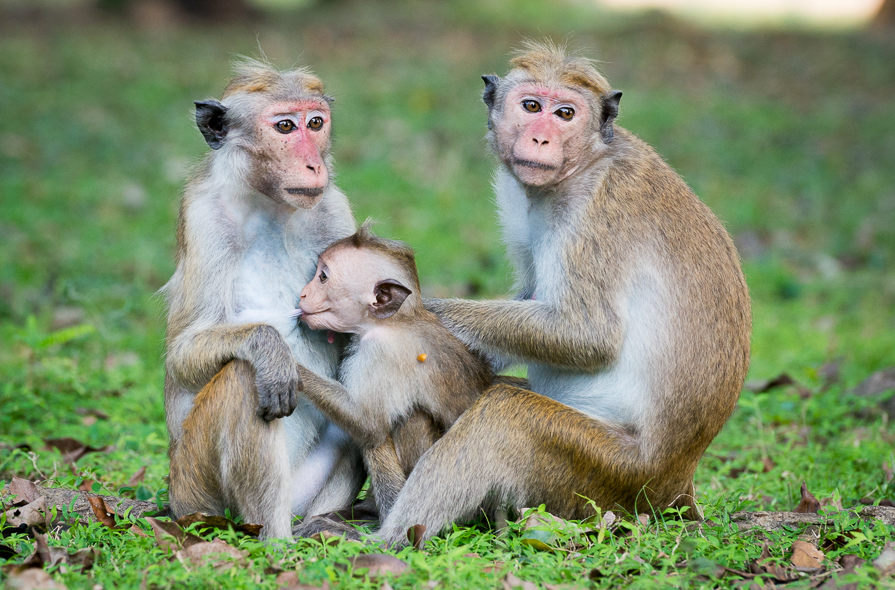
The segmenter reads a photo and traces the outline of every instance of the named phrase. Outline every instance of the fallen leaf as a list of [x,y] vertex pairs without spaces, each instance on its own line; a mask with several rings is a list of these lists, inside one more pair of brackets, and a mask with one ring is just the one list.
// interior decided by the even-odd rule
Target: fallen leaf
[[200,541],[189,545],[175,553],[176,558],[185,565],[190,564],[198,566],[206,562],[220,570],[226,570],[238,563],[244,565],[248,552],[231,546],[221,539],[216,539],[211,542]]
[[835,495],[823,498],[819,502],[820,508],[824,508],[831,507],[839,512],[844,510],[841,499],[838,495]]
[[757,575],[768,575],[778,582],[788,582],[799,578],[798,574],[786,567],[773,563],[774,560],[771,554],[767,543],[764,543],[760,557],[754,562],[750,563],[750,573]]
[[128,530],[134,534],[141,537],[149,538],[149,535],[144,532],[140,527],[135,524],[132,524],[130,528]]
[[188,548],[189,546],[203,542],[201,538],[186,532],[175,522],[162,521],[152,517],[146,517],[146,520],[152,528],[155,535],[157,544],[160,548],[177,550],[181,548]]
[[7,588],[19,590],[67,590],[67,586],[53,580],[49,573],[42,569],[32,567],[13,573],[9,573],[6,583]]
[[414,549],[419,550],[421,549],[424,543],[424,536],[426,529],[425,525],[417,524],[410,527],[407,531],[407,539]]
[[811,397],[811,390],[802,385],[785,372],[772,379],[764,380],[754,380],[746,383],[745,387],[751,391],[758,394],[762,393],[766,393],[774,389],[787,386],[792,386],[796,388],[801,397]]
[[233,530],[257,537],[264,525],[246,523],[238,524],[231,520],[223,516],[215,515],[211,515],[201,512],[197,512],[182,517],[176,520],[176,524],[185,529],[191,525],[199,522],[199,530],[211,529],[222,530],[226,531],[232,528]]
[[367,576],[373,578],[385,574],[390,574],[399,575],[404,573],[409,569],[409,565],[405,562],[391,555],[376,553],[369,554],[362,554],[349,559],[353,574],[357,576]]
[[895,367],[891,367],[874,373],[856,386],[852,393],[859,396],[867,396],[876,395],[895,388]]
[[500,572],[506,566],[505,562],[499,561],[495,561],[488,565],[482,567],[481,570],[484,573],[491,573]]
[[819,550],[808,542],[798,540],[793,543],[792,547],[793,553],[791,559],[792,565],[799,568],[814,568],[818,569],[822,567],[822,563],[824,559],[824,553]]
[[846,583],[840,583],[839,577],[854,573],[857,567],[863,565],[867,561],[855,555],[847,554],[839,558],[838,562],[842,570],[834,573],[834,575],[826,580],[823,584],[817,587],[820,590],[858,590],[858,582]]
[[329,590],[330,586],[328,581],[324,581],[322,586],[313,585],[301,583],[298,578],[298,573],[294,571],[287,571],[279,574],[275,580],[278,586],[285,590]]
[[872,562],[874,567],[877,569],[881,577],[891,575],[895,575],[895,542],[889,541],[884,547],[880,555]]
[[801,499],[797,507],[792,511],[798,513],[804,513],[817,514],[820,507],[820,502],[808,491],[806,483],[804,481],[801,487]]
[[37,499],[24,506],[14,508],[5,512],[7,525],[17,527],[23,524],[30,526],[40,525],[44,527],[48,526],[49,513],[45,497],[38,497]]
[[509,573],[502,579],[502,585],[505,590],[511,590],[515,588],[522,588],[522,590],[537,590],[537,585],[529,581],[524,581],[515,576],[513,573]]
[[763,466],[763,473],[767,473],[776,467],[776,463],[772,459],[768,457],[764,457],[761,459]]
[[80,491],[89,493],[93,492],[93,485],[96,483],[95,480],[89,478],[85,478],[82,482],[77,489]]
[[58,450],[62,453],[64,462],[73,463],[88,453],[93,452],[107,452],[114,447],[108,446],[97,448],[91,447],[80,441],[69,437],[45,439],[43,439],[48,448],[54,448]]
[[110,528],[116,528],[117,524],[115,516],[115,511],[109,508],[101,497],[95,496],[88,496],[87,500],[90,505],[98,521]]
[[110,416],[101,410],[95,408],[91,408],[77,407],[75,411],[78,415],[87,416],[91,416],[98,419],[103,420],[108,420]]
[[643,526],[647,526],[649,523],[649,518],[650,518],[648,514],[639,514],[637,517],[638,522]]
[[146,466],[143,466],[129,478],[127,482],[127,486],[133,486],[144,481],[146,469]]
[[40,497],[38,487],[33,482],[17,477],[13,477],[12,481],[7,485],[7,490],[9,494],[16,496],[15,505],[23,505],[31,503]]
[[14,565],[4,572],[9,574],[21,572],[29,568],[44,568],[62,565],[78,566],[81,573],[91,569],[99,555],[99,551],[92,547],[79,550],[71,553],[64,547],[49,547],[47,541],[47,536],[36,532],[34,536],[35,542],[35,548],[31,555],[25,558],[21,564]]

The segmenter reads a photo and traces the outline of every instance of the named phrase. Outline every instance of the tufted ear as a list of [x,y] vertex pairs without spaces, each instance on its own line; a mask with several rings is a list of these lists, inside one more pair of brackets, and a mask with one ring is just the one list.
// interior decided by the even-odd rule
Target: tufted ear
[[405,300],[412,292],[412,291],[393,278],[377,282],[374,288],[374,292],[375,302],[369,305],[369,309],[372,316],[378,319],[385,319],[392,316],[398,311]]
[[212,149],[216,150],[222,147],[228,131],[228,124],[225,118],[228,109],[218,101],[214,100],[208,100],[206,101],[195,101],[196,111],[196,122],[199,129],[208,144]]
[[606,95],[604,95],[601,101],[602,113],[601,112],[600,132],[604,143],[610,143],[613,139],[614,134],[613,129],[613,123],[618,114],[619,103],[622,96],[622,91],[611,91]]

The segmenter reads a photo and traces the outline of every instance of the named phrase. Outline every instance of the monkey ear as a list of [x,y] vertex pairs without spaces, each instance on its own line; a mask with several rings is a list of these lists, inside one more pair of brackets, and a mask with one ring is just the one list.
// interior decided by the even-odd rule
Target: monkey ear
[[388,279],[377,282],[374,288],[375,303],[369,304],[369,309],[372,316],[378,319],[385,319],[395,314],[412,291],[396,280],[392,279]]
[[228,131],[228,124],[224,116],[229,109],[216,100],[208,100],[206,101],[195,101],[196,111],[196,122],[199,129],[208,144],[212,149],[216,150],[222,147]]
[[[489,111],[493,110],[495,103],[498,85],[500,81],[499,77],[495,75],[482,75],[482,78],[485,83],[485,89],[483,93],[483,100],[489,109]],[[488,128],[491,129],[491,122],[489,116]]]
[[610,143],[613,139],[614,134],[613,127],[613,121],[618,115],[618,109],[620,100],[622,96],[622,92],[616,90],[604,95],[601,101],[602,112],[601,117],[600,132],[604,143]]

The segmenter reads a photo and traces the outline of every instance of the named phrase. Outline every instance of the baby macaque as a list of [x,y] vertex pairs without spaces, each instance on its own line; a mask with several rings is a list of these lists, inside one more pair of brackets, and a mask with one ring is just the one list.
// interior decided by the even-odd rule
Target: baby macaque
[[380,518],[384,519],[417,461],[480,395],[491,384],[492,374],[488,364],[459,341],[423,306],[413,251],[403,243],[376,237],[365,223],[356,234],[336,242],[320,255],[316,275],[302,290],[297,314],[311,329],[353,334],[336,382],[299,367],[305,395],[330,419],[362,446]]

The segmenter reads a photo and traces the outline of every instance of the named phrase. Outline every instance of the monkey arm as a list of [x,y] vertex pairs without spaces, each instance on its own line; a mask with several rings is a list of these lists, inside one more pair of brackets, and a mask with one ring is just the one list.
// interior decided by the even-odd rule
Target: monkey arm
[[603,313],[579,309],[563,312],[561,308],[541,301],[497,300],[479,301],[455,299],[427,299],[424,306],[435,314],[451,332],[470,347],[490,355],[510,355],[525,361],[539,362],[565,368],[593,371],[612,364],[620,352],[623,334],[621,324],[616,315],[609,311]]
[[346,388],[336,381],[322,377],[298,364],[298,370],[304,386],[304,394],[333,422],[364,447],[375,447],[383,444],[389,434],[390,425],[387,416],[369,409],[355,402]]
[[233,360],[245,360],[253,366],[258,397],[258,415],[267,421],[290,415],[297,405],[297,392],[303,388],[295,366],[293,354],[280,333],[270,325],[262,324],[243,325],[219,325],[195,331],[187,330],[177,335],[169,343],[166,367],[173,380],[197,390],[210,381],[224,365]]

